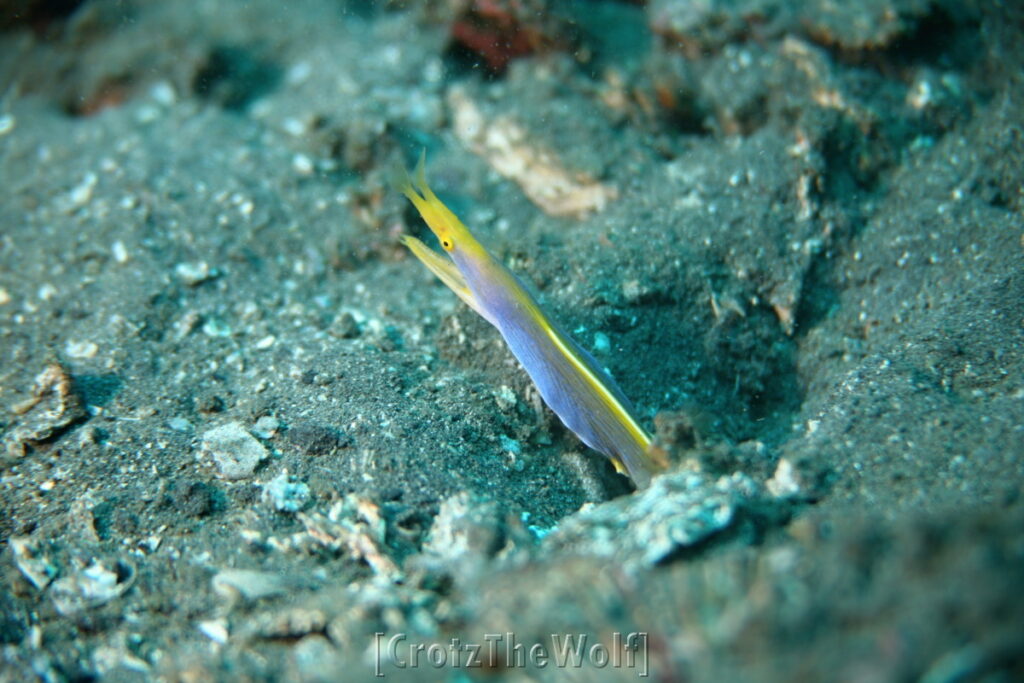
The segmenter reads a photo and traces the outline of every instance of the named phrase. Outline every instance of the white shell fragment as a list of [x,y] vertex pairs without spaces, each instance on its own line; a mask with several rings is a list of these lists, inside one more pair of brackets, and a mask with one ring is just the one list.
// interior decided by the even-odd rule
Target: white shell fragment
[[57,568],[41,550],[27,538],[11,538],[9,542],[16,566],[25,578],[38,590],[44,590],[57,575]]
[[101,563],[97,562],[73,574],[54,581],[50,589],[50,594],[57,612],[63,616],[70,616],[92,608],[96,608],[125,593],[133,584],[135,576],[134,568],[122,561],[118,561],[116,571],[108,569]]
[[198,622],[197,627],[200,632],[212,641],[221,645],[226,644],[229,634],[226,618]]

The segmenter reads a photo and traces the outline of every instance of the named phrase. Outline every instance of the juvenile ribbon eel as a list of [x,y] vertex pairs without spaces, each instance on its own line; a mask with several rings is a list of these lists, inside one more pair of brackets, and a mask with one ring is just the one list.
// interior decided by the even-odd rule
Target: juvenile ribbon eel
[[633,407],[613,380],[589,353],[576,343],[557,323],[547,316],[517,276],[491,255],[430,189],[425,179],[424,160],[421,156],[414,179],[406,175],[399,188],[412,203],[439,241],[448,259],[412,236],[402,235],[401,240],[423,264],[468,305],[499,331],[510,349],[536,385],[542,398],[566,426],[587,445],[610,459],[618,471],[626,473],[639,488],[647,487],[652,476],[666,466],[650,449],[651,439],[635,416]]

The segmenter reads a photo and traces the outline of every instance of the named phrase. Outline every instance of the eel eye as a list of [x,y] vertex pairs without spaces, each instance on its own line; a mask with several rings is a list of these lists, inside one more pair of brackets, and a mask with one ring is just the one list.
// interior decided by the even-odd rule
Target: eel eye
[[445,239],[441,241],[443,248],[447,250],[451,250],[452,248],[452,243],[449,239]]

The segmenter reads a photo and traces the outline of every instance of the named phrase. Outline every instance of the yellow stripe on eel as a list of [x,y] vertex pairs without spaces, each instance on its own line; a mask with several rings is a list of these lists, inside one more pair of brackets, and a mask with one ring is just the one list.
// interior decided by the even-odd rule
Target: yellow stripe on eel
[[474,310],[499,330],[512,352],[530,376],[545,402],[568,428],[589,446],[607,456],[619,471],[627,473],[638,487],[646,487],[653,475],[665,469],[666,463],[650,449],[651,438],[637,420],[633,407],[614,381],[588,352],[581,347],[555,322],[544,313],[536,300],[517,277],[489,253],[430,189],[425,179],[424,160],[422,155],[413,179],[406,175],[399,189],[408,197],[437,238],[450,261],[415,238],[405,236],[401,240],[432,272]]

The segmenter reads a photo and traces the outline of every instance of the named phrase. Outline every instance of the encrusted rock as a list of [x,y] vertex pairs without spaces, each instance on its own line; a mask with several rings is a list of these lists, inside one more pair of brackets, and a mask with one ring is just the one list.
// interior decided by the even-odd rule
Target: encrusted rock
[[652,566],[678,550],[694,546],[729,527],[740,509],[756,502],[762,497],[758,486],[752,479],[740,473],[715,479],[701,472],[684,471],[655,478],[649,488],[631,497],[620,498],[604,504],[585,506],[580,512],[566,520],[544,540],[546,544],[580,554],[614,557],[628,567]]

